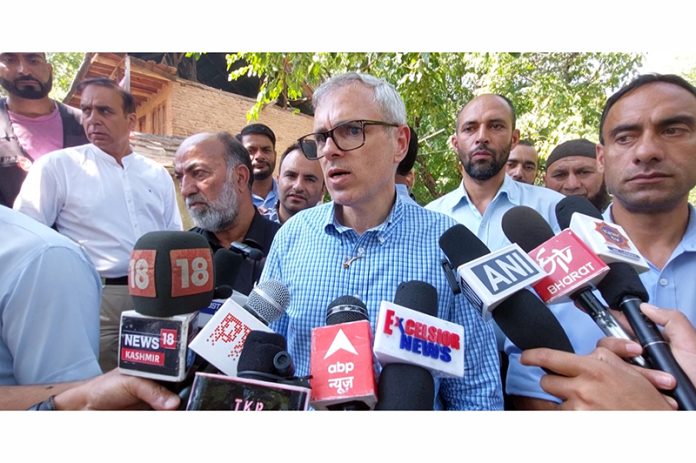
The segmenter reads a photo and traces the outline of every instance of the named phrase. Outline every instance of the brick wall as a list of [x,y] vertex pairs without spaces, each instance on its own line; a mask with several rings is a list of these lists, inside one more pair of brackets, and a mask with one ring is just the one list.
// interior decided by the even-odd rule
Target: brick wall
[[[225,130],[235,135],[247,124],[246,114],[254,104],[256,100],[218,90],[193,82],[178,79],[175,83],[171,93],[170,104],[172,132],[167,135],[186,136],[203,131],[216,131]],[[299,137],[312,131],[312,117],[302,114],[295,114],[288,110],[273,106],[268,106],[260,113],[258,122],[266,124],[273,130],[277,137],[276,148],[278,155]]]

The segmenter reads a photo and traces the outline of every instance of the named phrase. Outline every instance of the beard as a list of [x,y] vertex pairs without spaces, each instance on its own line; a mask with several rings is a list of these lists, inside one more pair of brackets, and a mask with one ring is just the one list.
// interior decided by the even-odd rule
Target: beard
[[214,201],[210,201],[203,195],[199,193],[186,198],[187,209],[190,203],[200,202],[204,202],[206,206],[193,209],[188,209],[191,217],[196,225],[201,228],[216,233],[225,230],[233,224],[239,212],[239,198],[231,182],[227,181],[223,186],[221,193],[218,199]]
[[[52,88],[52,72],[46,82],[41,82],[37,79],[27,76],[18,78],[11,81],[0,77],[0,85],[10,94],[24,99],[39,100],[45,98],[50,92]],[[23,82],[33,82],[38,84],[38,88],[31,86],[18,86]]]
[[253,168],[253,174],[254,180],[261,181],[266,179],[270,177],[273,173],[274,167],[269,164],[264,164],[263,169],[264,170],[257,171]]
[[[487,180],[497,175],[505,166],[510,153],[511,144],[503,148],[499,153],[485,145],[480,146],[469,152],[467,157],[463,160],[460,153],[460,159],[464,169],[467,174],[474,179],[481,181]],[[474,163],[472,162],[473,152],[485,150],[492,154],[491,161]]]

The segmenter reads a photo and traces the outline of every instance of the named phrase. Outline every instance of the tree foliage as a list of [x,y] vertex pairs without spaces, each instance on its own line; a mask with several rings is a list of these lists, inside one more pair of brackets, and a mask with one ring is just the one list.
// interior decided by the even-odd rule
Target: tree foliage
[[46,53],[48,62],[52,64],[53,70],[53,87],[49,97],[61,101],[67,93],[84,58],[85,53],[73,52],[68,52],[58,53]]
[[245,75],[259,77],[262,82],[256,104],[249,114],[250,118],[256,118],[260,109],[269,102],[290,105],[311,98],[312,90],[329,76],[348,71],[366,72],[384,78],[395,86],[405,100],[410,124],[416,129],[422,142],[416,166],[417,178],[415,195],[422,204],[454,188],[460,181],[456,158],[449,144],[449,138],[454,131],[455,117],[459,109],[476,94],[488,92],[501,93],[509,97],[517,108],[518,124],[524,138],[533,139],[543,157],[557,144],[567,138],[583,136],[596,141],[598,124],[605,98],[637,73],[643,55],[622,53],[374,53],[236,53],[228,55],[228,68],[239,61],[246,64],[230,73],[230,79],[236,79]]

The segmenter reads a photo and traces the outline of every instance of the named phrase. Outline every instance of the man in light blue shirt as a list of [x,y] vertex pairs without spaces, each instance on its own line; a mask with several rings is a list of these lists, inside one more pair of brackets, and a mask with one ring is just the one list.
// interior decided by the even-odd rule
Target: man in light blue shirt
[[[443,213],[469,228],[492,252],[511,244],[502,230],[502,216],[511,208],[522,205],[534,208],[543,216],[556,232],[560,231],[555,216],[555,206],[564,197],[558,193],[545,188],[518,182],[506,175],[505,167],[511,150],[519,142],[519,131],[516,127],[516,115],[511,101],[502,95],[483,94],[468,102],[460,111],[457,117],[455,134],[451,138],[451,143],[457,154],[462,167],[462,181],[458,188],[426,205],[427,209]],[[494,323],[498,347],[502,353],[506,337]]]
[[466,226],[494,252],[510,243],[502,231],[501,223],[504,213],[515,206],[524,205],[535,209],[549,222],[555,231],[560,231],[555,216],[555,206],[564,197],[558,193],[545,188],[514,181],[505,174],[505,167],[511,150],[519,142],[519,130],[515,128],[516,118],[513,104],[502,95],[484,94],[473,99],[462,108],[457,117],[455,134],[450,139],[462,166],[462,181],[458,188],[429,203],[425,208],[446,214]]
[[314,133],[301,138],[300,144],[309,139],[317,144],[315,156],[319,157],[332,202],[301,211],[286,222],[275,237],[261,280],[276,279],[286,284],[290,292],[290,305],[285,315],[270,327],[285,336],[299,376],[309,373],[311,329],[325,324],[326,308],[337,296],[356,295],[366,304],[373,330],[381,301],[392,301],[399,283],[419,279],[437,288],[439,317],[464,325],[465,376],[460,379],[444,379],[437,382],[435,408],[483,410],[501,409],[502,399],[497,352],[492,328],[463,297],[452,293],[440,264],[444,255],[438,245],[439,236],[456,223],[449,218],[403,202],[396,194],[394,179],[397,166],[406,153],[409,139],[405,108],[402,99],[390,84],[368,75],[351,73],[332,78],[314,92],[313,101],[315,110]]
[[[696,210],[688,201],[688,192],[696,186],[696,88],[680,77],[672,75],[647,75],[639,77],[608,99],[601,120],[597,160],[604,169],[606,186],[615,199],[604,215],[605,219],[621,225],[649,263],[649,270],[639,275],[649,294],[649,302],[659,307],[680,309],[694,325],[696,320]],[[539,382],[544,373],[540,368],[522,366],[519,362],[519,350],[510,346],[510,366],[507,385],[508,393],[525,396],[526,408],[548,409],[558,407],[560,400],[541,390]],[[602,334],[589,317],[571,304],[559,304],[553,308],[579,355],[591,353]],[[591,378],[579,378],[574,383],[592,391],[598,383]],[[574,406],[589,407],[579,401],[575,389],[569,388],[564,392],[574,399]],[[612,395],[622,391],[597,391],[605,399],[610,400]],[[586,357],[575,357],[577,362],[584,362]]]
[[94,267],[77,244],[40,223],[16,211],[0,206],[0,290],[0,385],[17,385],[40,384],[73,381],[93,377],[101,373],[98,361],[99,329],[99,310],[101,294],[101,281]]

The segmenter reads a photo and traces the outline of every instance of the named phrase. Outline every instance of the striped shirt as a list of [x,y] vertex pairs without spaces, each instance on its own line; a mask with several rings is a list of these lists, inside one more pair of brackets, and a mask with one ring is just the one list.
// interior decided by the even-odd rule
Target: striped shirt
[[502,409],[502,394],[497,350],[492,327],[461,295],[453,295],[440,264],[444,256],[438,245],[439,236],[456,223],[452,219],[416,205],[406,204],[398,198],[384,223],[360,235],[336,221],[332,202],[304,210],[289,219],[276,235],[267,259],[261,281],[276,279],[287,285],[291,301],[285,315],[271,325],[276,332],[285,336],[299,376],[309,374],[311,332],[312,328],[325,325],[326,308],[337,296],[354,295],[366,304],[372,329],[375,329],[380,303],[384,300],[393,301],[398,284],[412,280],[421,280],[434,286],[438,293],[438,317],[464,325],[465,378],[436,380],[436,408],[475,410]]

